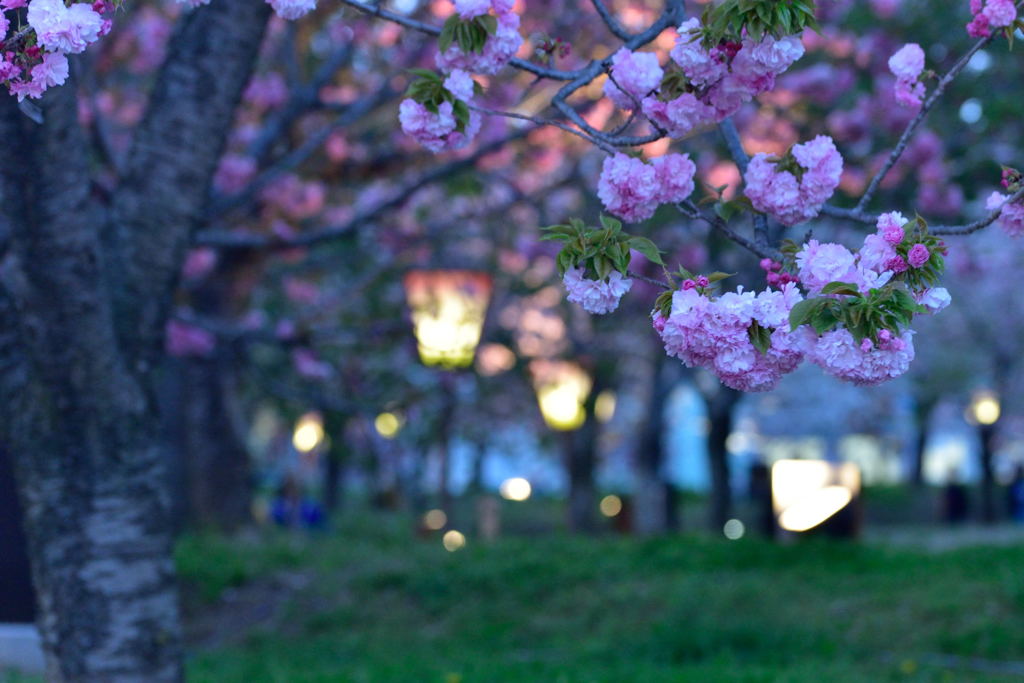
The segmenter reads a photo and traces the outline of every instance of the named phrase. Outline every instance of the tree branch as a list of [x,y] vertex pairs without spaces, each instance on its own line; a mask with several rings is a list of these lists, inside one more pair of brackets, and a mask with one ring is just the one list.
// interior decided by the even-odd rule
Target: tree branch
[[985,228],[995,222],[1000,216],[1005,206],[1009,203],[1024,200],[1024,187],[1010,196],[1011,197],[998,208],[991,212],[984,218],[966,225],[958,226],[946,226],[940,225],[929,228],[929,232],[936,235],[966,235],[971,234]]
[[592,4],[600,16],[611,33],[616,37],[624,41],[630,40],[632,36],[621,24],[617,19],[610,11],[602,0],[592,0]]
[[993,32],[990,36],[977,41],[966,54],[961,57],[946,74],[941,77],[935,88],[925,101],[921,109],[906,127],[899,140],[881,168],[871,180],[866,190],[856,206],[855,211],[861,213],[873,197],[881,183],[899,159],[909,144],[918,128],[942,95],[947,87],[967,65],[972,57],[976,53],[995,38],[998,32]]
[[126,166],[125,180],[115,193],[112,209],[111,243],[116,250],[118,282],[114,282],[119,330],[133,361],[148,362],[158,355],[171,295],[192,231],[201,218],[210,185],[241,95],[252,73],[270,11],[267,4],[231,1],[213,3],[184,14],[171,40],[165,61],[156,79],[146,114],[136,131]]

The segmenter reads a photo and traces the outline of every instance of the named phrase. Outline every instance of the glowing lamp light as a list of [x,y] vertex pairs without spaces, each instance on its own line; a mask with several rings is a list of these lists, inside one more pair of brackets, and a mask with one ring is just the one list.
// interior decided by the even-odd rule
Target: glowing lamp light
[[616,408],[617,396],[613,390],[607,389],[600,392],[596,398],[594,408],[595,416],[600,422],[605,423],[610,421],[614,416]]
[[621,513],[623,505],[620,497],[616,495],[612,494],[606,496],[600,501],[599,506],[600,512],[606,517],[614,517]]
[[443,528],[447,523],[447,515],[443,510],[437,509],[433,509],[425,513],[423,519],[423,523],[426,528],[433,531],[437,531]]
[[1001,406],[998,397],[994,392],[985,390],[975,393],[969,406],[967,412],[968,421],[978,425],[987,426],[995,424],[999,419],[1001,415]]
[[519,477],[515,477],[504,480],[499,487],[499,492],[502,497],[508,500],[515,501],[524,501],[528,499],[532,492],[532,487],[527,479]]
[[851,503],[860,490],[861,481],[859,468],[853,463],[834,464],[821,460],[779,460],[772,465],[771,476],[772,504],[780,527],[785,530],[799,533],[814,529],[827,521]]
[[463,533],[453,529],[445,533],[442,538],[442,543],[445,549],[450,552],[454,552],[464,547],[466,543],[466,539]]
[[392,439],[396,437],[402,426],[402,421],[400,417],[394,413],[389,412],[385,412],[380,414],[375,418],[374,423],[375,430],[383,437],[387,439]]
[[567,361],[545,360],[534,360],[529,367],[542,416],[550,428],[561,431],[568,431],[580,428],[586,420],[585,402],[590,393],[592,382],[590,377],[578,364]]
[[324,433],[322,417],[319,413],[313,412],[304,414],[297,422],[293,434],[292,442],[297,451],[304,453],[309,453],[316,449],[324,440]]
[[491,277],[484,273],[461,270],[421,270],[408,272],[403,280],[421,360],[425,365],[451,369],[467,367],[472,364],[476,348],[480,341],[484,320],[492,289]]

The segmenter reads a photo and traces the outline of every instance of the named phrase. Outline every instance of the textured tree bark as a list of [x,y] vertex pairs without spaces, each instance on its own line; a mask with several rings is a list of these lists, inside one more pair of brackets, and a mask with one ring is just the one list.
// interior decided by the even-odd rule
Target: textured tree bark
[[710,425],[707,444],[712,485],[709,523],[713,532],[721,532],[724,525],[732,516],[733,506],[730,471],[726,441],[732,430],[732,411],[740,396],[739,392],[723,386],[708,402],[708,409]]
[[241,91],[248,79],[269,12],[265,3],[225,0],[186,15],[172,43],[145,121],[137,131],[128,173],[115,198],[114,221],[91,200],[86,140],[78,123],[74,82],[52,90],[42,101],[44,123],[36,126],[20,114],[11,97],[0,102],[0,258],[0,403],[4,410],[0,435],[13,454],[29,544],[49,681],[176,681],[182,678],[181,638],[171,549],[172,537],[159,418],[153,398],[150,371],[160,352],[161,333],[184,247],[200,212]]

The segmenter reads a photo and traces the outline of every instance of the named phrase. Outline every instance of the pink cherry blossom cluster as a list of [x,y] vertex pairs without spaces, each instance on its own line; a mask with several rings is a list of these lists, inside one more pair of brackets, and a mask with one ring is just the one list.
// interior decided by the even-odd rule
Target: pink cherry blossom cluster
[[973,17],[966,27],[968,34],[973,37],[980,38],[990,36],[993,29],[1003,28],[1011,26],[1016,19],[1016,8],[1013,0],[970,0],[970,7]]
[[625,98],[617,86],[605,84],[605,92],[620,106],[632,110],[639,101],[645,116],[673,137],[682,137],[698,126],[719,122],[735,113],[741,105],[757,95],[772,89],[776,78],[804,54],[804,47],[798,36],[789,36],[779,40],[767,35],[758,42],[747,36],[741,43],[726,43],[707,49],[701,43],[699,18],[690,18],[678,28],[679,37],[669,55],[685,76],[685,91],[672,90],[654,94],[650,93],[663,78],[664,73],[654,55],[634,53],[630,58],[625,57],[622,50],[616,54],[611,74],[615,81],[627,91]]
[[[399,118],[403,131],[429,150],[435,152],[458,149],[464,147],[475,137],[481,126],[480,118],[477,112],[471,111],[467,126],[460,131],[451,101],[445,101],[439,105],[436,112],[432,112],[423,104],[411,98],[407,98],[400,103]],[[451,72],[444,81],[444,88],[457,99],[468,104],[472,101],[474,93],[474,83],[468,72],[457,69]]]
[[818,337],[811,328],[803,326],[806,337],[806,358],[836,378],[862,386],[876,385],[904,374],[914,358],[915,352],[912,340],[914,332],[908,329],[898,336],[885,329],[880,331],[878,346],[867,337],[858,344],[853,335],[844,328],[831,330]]
[[[698,281],[687,280],[679,291],[673,293],[671,307],[667,317],[660,311],[653,312],[653,324],[664,344],[667,355],[680,358],[688,367],[702,367],[716,375],[725,385],[741,391],[767,391],[775,387],[784,375],[796,369],[803,357],[802,334],[790,332],[789,315],[791,308],[803,298],[793,283],[786,284],[781,290],[767,290],[757,293],[738,290],[712,299]],[[767,352],[761,353],[752,343],[749,330],[754,323],[769,331],[771,344]]]
[[920,79],[925,63],[925,57],[923,49],[917,43],[908,43],[890,57],[888,64],[890,70],[897,78],[893,91],[896,99],[901,105],[909,107],[920,107],[925,93],[925,88]]
[[684,201],[694,191],[694,177],[696,167],[687,154],[669,154],[655,158],[648,163],[641,159],[619,153],[605,159],[598,185],[598,194],[607,211],[629,222],[639,222],[651,217],[660,204]]
[[769,214],[788,227],[815,217],[838,185],[843,167],[843,160],[830,137],[821,135],[808,142],[795,145],[787,155],[781,160],[762,153],[751,158],[745,177],[746,185],[745,193],[756,210]]
[[[89,45],[110,31],[111,20],[103,16],[113,11],[115,5],[107,0],[67,5],[61,0],[33,0],[28,5],[26,0],[0,0],[0,36],[3,46],[0,56],[0,79],[21,102],[26,98],[39,98],[49,87],[61,85],[66,81],[69,71],[66,55],[81,53]],[[27,26],[11,33],[11,20],[6,13],[27,7]]]
[[500,71],[516,54],[523,42],[519,32],[520,16],[513,12],[514,0],[454,0],[455,10],[463,20],[467,20],[488,14],[492,9],[497,19],[497,28],[494,34],[488,36],[482,51],[466,53],[454,42],[443,52],[439,52],[436,59],[437,67],[443,71],[449,72],[455,69],[461,69],[469,72],[492,75]]
[[569,301],[580,305],[588,312],[594,314],[606,314],[612,312],[618,307],[621,297],[631,289],[632,279],[625,277],[619,272],[614,270],[603,280],[596,280],[585,277],[584,267],[574,267],[566,270],[563,279],[563,283],[567,291],[567,297]]
[[[795,260],[800,282],[810,295],[818,295],[829,282],[843,282],[855,285],[861,293],[866,294],[872,289],[882,287],[894,277],[909,270],[922,268],[931,258],[930,249],[923,243],[907,244],[903,227],[908,221],[900,212],[890,212],[880,215],[876,223],[877,231],[867,236],[858,252],[854,253],[842,245],[834,243],[821,243],[813,239],[808,241],[796,255]],[[906,258],[902,257],[896,248],[901,245],[905,246]]]

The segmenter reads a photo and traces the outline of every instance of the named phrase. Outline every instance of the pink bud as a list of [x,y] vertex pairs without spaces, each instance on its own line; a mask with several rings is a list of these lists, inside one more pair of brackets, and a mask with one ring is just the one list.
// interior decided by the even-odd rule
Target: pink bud
[[682,284],[682,290],[690,290],[696,288],[697,284],[694,280],[690,279],[686,279]]
[[704,288],[709,287],[710,283],[709,279],[705,276],[702,275],[697,278],[696,283],[698,287]]
[[866,337],[861,341],[860,348],[861,352],[866,353],[871,351],[875,347],[871,339]]

